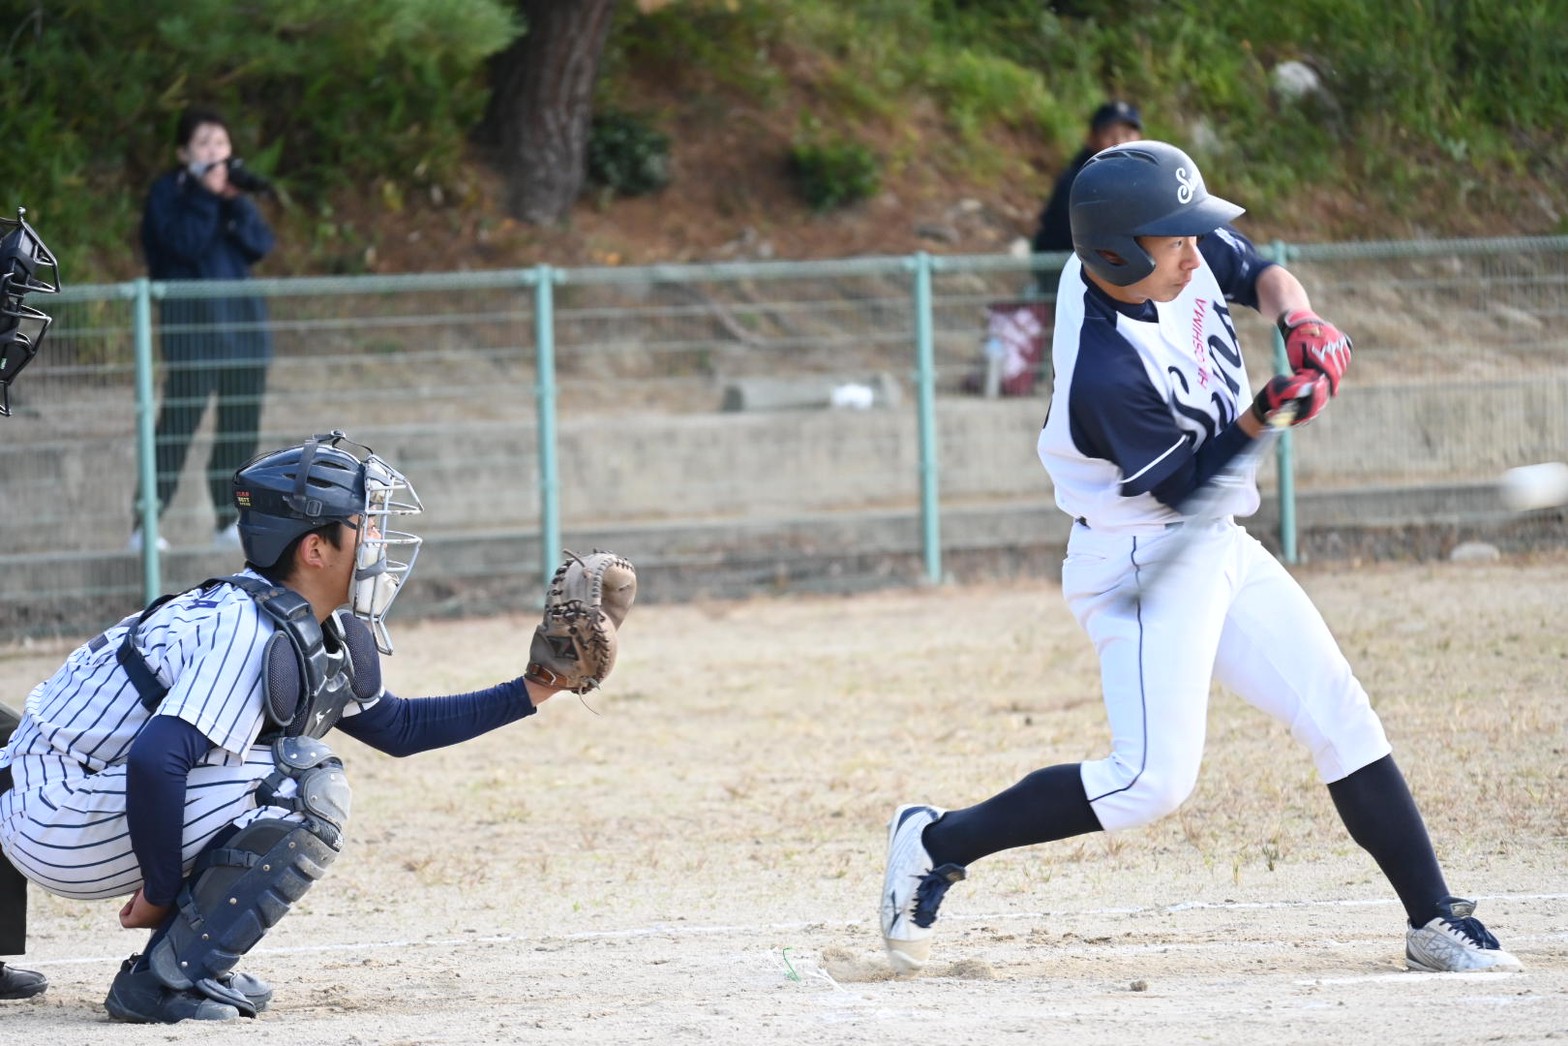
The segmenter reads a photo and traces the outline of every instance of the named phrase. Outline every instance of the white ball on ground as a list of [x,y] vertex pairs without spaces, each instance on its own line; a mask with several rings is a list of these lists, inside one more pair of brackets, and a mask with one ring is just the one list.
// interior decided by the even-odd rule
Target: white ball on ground
[[1568,463],[1550,462],[1510,469],[1503,474],[1499,484],[1501,497],[1506,507],[1515,512],[1560,506],[1568,503]]

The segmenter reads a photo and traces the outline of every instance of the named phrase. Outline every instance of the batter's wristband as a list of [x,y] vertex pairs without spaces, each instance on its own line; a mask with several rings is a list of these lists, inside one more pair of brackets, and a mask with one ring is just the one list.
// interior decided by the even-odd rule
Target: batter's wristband
[[[1324,322],[1311,308],[1297,308],[1284,310],[1276,321],[1277,328],[1283,337],[1288,339],[1291,330],[1295,327],[1310,321]],[[1296,323],[1292,324],[1288,320],[1294,315],[1299,317]]]

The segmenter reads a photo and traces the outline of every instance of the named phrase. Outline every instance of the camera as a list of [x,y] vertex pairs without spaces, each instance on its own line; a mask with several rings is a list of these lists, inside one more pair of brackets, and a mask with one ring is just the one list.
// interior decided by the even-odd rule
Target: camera
[[273,187],[268,179],[246,166],[242,158],[232,156],[227,162],[229,183],[242,192],[253,193],[264,193],[271,192]]

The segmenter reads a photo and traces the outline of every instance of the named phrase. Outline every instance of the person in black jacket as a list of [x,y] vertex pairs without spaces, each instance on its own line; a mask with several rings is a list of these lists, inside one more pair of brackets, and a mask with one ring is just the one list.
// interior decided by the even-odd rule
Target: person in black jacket
[[1058,178],[1038,220],[1038,225],[1031,242],[1031,253],[1070,252],[1073,248],[1068,208],[1070,188],[1076,175],[1092,156],[1103,149],[1141,139],[1143,130],[1141,116],[1136,108],[1126,101],[1114,100],[1103,104],[1092,115],[1084,145]]
[[[273,349],[265,301],[253,296],[187,298],[176,295],[160,298],[160,339],[165,378],[155,437],[158,512],[165,511],[174,493],[194,432],[214,395],[217,401],[215,439],[207,468],[208,486],[216,517],[215,546],[239,549],[235,511],[229,499],[228,481],[236,469],[255,454],[267,369]],[[241,280],[250,278],[252,267],[274,247],[274,234],[260,210],[231,175],[232,143],[224,118],[213,110],[193,106],[182,114],[176,128],[177,166],[158,177],[148,193],[141,230],[148,273],[154,281]],[[143,535],[139,525],[131,538],[131,550],[140,550]]]

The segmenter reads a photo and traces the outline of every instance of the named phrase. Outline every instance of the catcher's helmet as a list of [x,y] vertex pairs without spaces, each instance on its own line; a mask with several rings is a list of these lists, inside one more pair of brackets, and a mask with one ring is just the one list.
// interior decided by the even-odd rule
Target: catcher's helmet
[[[1194,236],[1206,234],[1244,213],[1244,208],[1207,193],[1198,165],[1182,150],[1164,142],[1145,140],[1105,149],[1091,157],[1073,180],[1069,198],[1070,220],[1074,250],[1087,269],[1115,286],[1128,286],[1148,276],[1154,269],[1154,259],[1135,241],[1138,236]],[[1109,260],[1102,251],[1115,254],[1120,261]]]
[[28,293],[56,293],[59,289],[58,267],[52,254],[24,217],[25,211],[19,208],[16,219],[0,218],[0,416],[10,415],[9,388],[23,368],[33,359],[51,322],[51,316],[23,303]]
[[[261,454],[237,470],[233,478],[233,499],[239,511],[238,529],[247,562],[262,569],[274,568],[290,543],[307,533],[332,522],[347,523],[358,529],[356,564],[349,602],[355,615],[369,622],[383,653],[393,651],[383,619],[415,560],[422,538],[390,529],[390,516],[420,513],[423,507],[408,480],[367,447],[351,441],[339,430],[290,448]],[[392,561],[386,553],[392,545],[407,549],[403,561]],[[363,458],[342,448],[345,444],[365,452]]]

